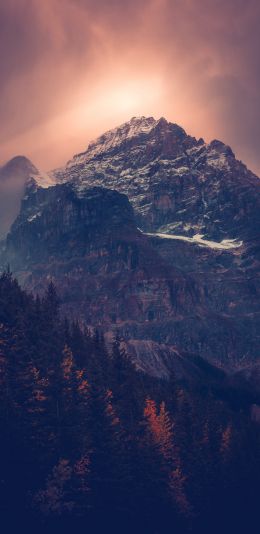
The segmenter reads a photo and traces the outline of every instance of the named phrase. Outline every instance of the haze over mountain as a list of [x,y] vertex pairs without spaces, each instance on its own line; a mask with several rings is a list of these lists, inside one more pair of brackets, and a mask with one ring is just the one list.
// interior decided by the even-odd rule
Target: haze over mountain
[[125,340],[128,351],[141,368],[152,374],[165,375],[172,368],[184,370],[179,358],[190,359],[196,354],[228,369],[253,367],[259,357],[259,224],[260,180],[237,160],[231,149],[219,141],[206,142],[188,136],[182,128],[163,119],[134,117],[127,123],[106,133],[91,144],[85,152],[75,156],[66,166],[49,174],[49,179],[57,182],[55,186],[43,189],[32,179],[27,188],[20,214],[13,225],[2,254],[2,264],[9,263],[26,288],[42,292],[52,277],[62,300],[63,311],[93,327],[101,327],[108,339],[118,330]]
[[62,0],[9,0],[0,4],[0,48],[3,52],[0,58],[1,85],[0,118],[1,164],[17,153],[27,154],[39,168],[45,170],[61,164],[72,153],[83,149],[86,141],[111,127],[126,121],[129,116],[141,114],[163,115],[182,125],[194,135],[221,139],[230,144],[240,158],[259,174],[260,165],[259,152],[260,124],[259,109],[260,80],[259,69],[259,22],[260,6],[258,0],[182,0],[110,0]]
[[16,156],[2,167],[0,167],[0,240],[6,236],[11,226],[18,214],[20,209],[20,204],[25,192],[26,186],[31,180],[35,180],[37,182],[43,187],[50,185],[51,182],[47,175],[40,173],[32,163],[25,156]]

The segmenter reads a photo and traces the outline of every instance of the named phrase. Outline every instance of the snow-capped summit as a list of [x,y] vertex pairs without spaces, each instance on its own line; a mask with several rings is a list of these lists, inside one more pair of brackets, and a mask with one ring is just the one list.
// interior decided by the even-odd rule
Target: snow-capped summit
[[140,117],[134,117],[129,121],[111,130],[109,130],[100,136],[95,140],[89,143],[87,150],[85,152],[75,155],[72,160],[68,162],[67,167],[70,168],[74,165],[82,162],[89,161],[93,158],[111,150],[119,146],[126,141],[143,134],[147,135],[153,130],[160,120],[156,120],[152,117],[147,117],[142,116]]
[[117,190],[126,194],[133,205],[139,227],[148,232],[161,233],[191,237],[199,234],[210,240],[217,241],[234,239],[243,240],[250,226],[249,234],[256,227],[258,215],[255,207],[259,192],[259,179],[250,172],[241,162],[237,161],[231,149],[223,143],[217,140],[207,143],[202,139],[198,140],[188,135],[181,127],[162,118],[157,120],[152,117],[133,117],[130,121],[105,133],[89,145],[86,151],[75,156],[65,168],[52,172],[56,182],[73,182],[80,195],[86,186],[102,186]]

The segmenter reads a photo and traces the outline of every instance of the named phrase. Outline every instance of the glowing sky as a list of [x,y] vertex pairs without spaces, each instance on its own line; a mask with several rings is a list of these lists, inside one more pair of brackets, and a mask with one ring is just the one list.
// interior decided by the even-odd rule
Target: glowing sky
[[230,144],[239,158],[244,160],[252,169],[260,174],[260,0],[0,0],[0,163],[17,154],[24,154],[45,171],[66,162],[74,153],[84,150],[92,138],[136,115],[162,116],[181,125],[190,133],[207,140],[218,138]]

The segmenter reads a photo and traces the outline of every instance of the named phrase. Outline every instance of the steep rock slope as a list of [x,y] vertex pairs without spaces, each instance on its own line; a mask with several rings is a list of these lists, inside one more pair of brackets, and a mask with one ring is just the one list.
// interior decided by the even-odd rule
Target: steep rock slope
[[[79,194],[72,184],[56,185],[46,190],[38,187],[34,188],[23,201],[21,212],[6,240],[5,255],[16,272],[24,275],[29,285],[33,279],[39,281],[38,289],[43,280],[43,287],[50,275],[56,278],[65,301],[73,301],[77,291],[77,310],[74,303],[71,309],[92,325],[116,323],[119,316],[121,321],[141,319],[140,321],[148,319],[150,305],[155,305],[164,318],[168,313],[175,316],[176,310],[192,310],[195,301],[199,297],[194,288],[193,280],[167,264],[150,244],[150,240],[137,229],[134,219],[132,208],[126,196],[104,188],[87,188]],[[28,279],[28,271],[32,272]]]
[[[247,363],[257,358],[258,342],[256,313],[249,313],[247,306],[253,306],[252,290],[239,272],[240,295],[238,283],[233,278],[238,275],[234,266],[238,256],[232,251],[216,251],[197,244],[148,236],[137,228],[133,210],[126,196],[113,190],[96,187],[83,187],[79,189],[71,182],[44,189],[32,186],[22,204],[22,210],[7,238],[4,259],[18,275],[24,286],[40,293],[53,278],[61,296],[64,313],[77,317],[92,327],[101,327],[109,338],[118,330],[126,341],[129,351],[140,367],[158,375],[166,374],[171,365],[183,367],[182,353],[199,354],[215,363],[231,366]],[[225,282],[219,293],[216,278]],[[230,291],[222,304],[224,290]],[[229,308],[231,294],[235,305]]]
[[[205,289],[207,312],[213,314],[207,338],[213,335],[219,353],[218,358],[227,361],[247,361],[259,354],[256,348],[259,343],[259,271],[260,249],[259,244],[260,230],[260,180],[235,158],[231,148],[216,140],[209,143],[189,137],[182,128],[163,119],[156,120],[152,118],[135,117],[127,123],[106,133],[89,145],[87,151],[75,156],[64,168],[53,173],[58,181],[70,180],[79,191],[88,184],[102,185],[126,193],[134,209],[136,221],[141,230],[149,236],[152,245],[168,264],[192,276],[198,287]],[[206,328],[201,318],[201,327],[197,332],[191,327],[192,339],[197,339],[195,346],[205,357],[209,357],[208,343],[205,339]],[[193,341],[188,342],[182,331],[170,335],[171,327],[165,323],[161,328],[161,339],[169,341],[174,337],[174,341],[182,344],[185,337],[189,350],[194,350]],[[239,351],[236,340],[240,340]]]

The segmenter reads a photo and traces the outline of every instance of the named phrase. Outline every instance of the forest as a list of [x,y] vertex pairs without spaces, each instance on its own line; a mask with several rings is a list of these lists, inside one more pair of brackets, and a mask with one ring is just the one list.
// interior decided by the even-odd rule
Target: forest
[[1,431],[0,486],[1,532],[64,532],[164,534],[256,532],[259,498],[259,425],[251,420],[248,403],[232,401],[232,395],[223,395],[209,384],[188,385],[178,381],[173,372],[169,380],[153,378],[137,370],[128,357],[122,341],[117,335],[108,347],[100,330],[92,331],[60,313],[59,297],[52,281],[44,295],[34,296],[22,290],[10,272],[6,271],[0,277],[0,419]]

